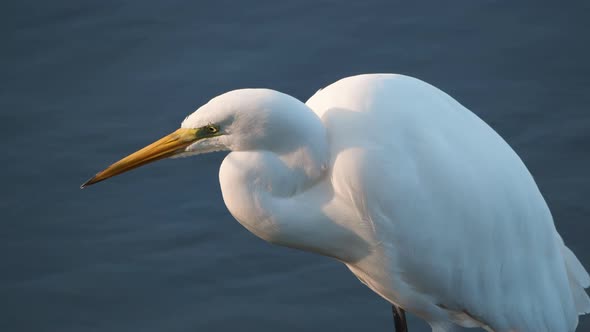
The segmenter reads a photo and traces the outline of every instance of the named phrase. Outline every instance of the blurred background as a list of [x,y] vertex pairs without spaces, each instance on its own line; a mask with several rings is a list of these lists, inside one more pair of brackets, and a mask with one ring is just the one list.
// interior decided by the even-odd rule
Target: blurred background
[[[113,161],[177,128],[184,117],[214,96],[239,87],[269,87],[305,100],[320,88],[340,78],[360,73],[393,72],[418,77],[446,91],[494,127],[519,154],[535,177],[553,213],[558,230],[585,266],[590,269],[590,110],[590,4],[581,1],[547,4],[537,2],[457,1],[450,5],[436,2],[413,4],[399,1],[283,1],[267,0],[245,1],[119,1],[89,1],[59,0],[6,2],[1,5],[0,153],[0,331],[9,331],[335,331],[393,331],[390,305],[362,285],[342,264],[322,257],[270,245],[255,237],[233,220],[223,204],[217,177],[218,167],[225,154],[162,161],[80,192],[78,185]],[[431,331],[423,322],[411,316],[410,332]],[[590,317],[582,317],[578,331],[590,331]]]

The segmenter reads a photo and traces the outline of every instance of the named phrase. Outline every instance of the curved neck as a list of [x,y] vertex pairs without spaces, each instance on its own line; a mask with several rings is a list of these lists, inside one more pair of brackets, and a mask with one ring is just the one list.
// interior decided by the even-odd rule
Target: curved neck
[[232,152],[224,159],[220,172],[220,180],[224,201],[231,214],[246,228],[255,235],[271,243],[329,256],[347,262],[357,261],[359,253],[365,253],[367,250],[356,250],[360,248],[366,248],[367,244],[356,234],[343,225],[337,224],[328,214],[330,209],[325,207],[331,205],[335,198],[331,189],[331,185],[324,173],[317,169],[319,175],[316,179],[307,177],[303,167],[291,167],[277,156],[270,152]]
[[[316,153],[308,147],[303,147],[288,154],[280,155],[270,151],[241,151],[231,152],[224,160],[220,168],[219,178],[225,204],[231,213],[239,222],[256,235],[270,242],[277,243],[284,235],[285,229],[292,222],[293,210],[302,199],[312,198],[308,195],[325,177],[323,162],[315,157],[322,154]],[[310,206],[316,206],[314,202],[309,202]],[[309,213],[305,212],[306,219]]]
[[301,133],[300,137],[289,137],[289,142],[296,142],[296,146],[287,150],[237,151],[231,152],[224,160],[221,166],[219,175],[224,201],[231,214],[245,227],[260,238],[272,243],[318,253],[344,260],[351,260],[353,254],[348,247],[353,248],[358,236],[342,226],[335,223],[325,213],[324,207],[333,199],[331,184],[328,177],[329,150],[325,130],[320,120],[316,117],[318,132],[310,134],[309,120],[304,131],[292,130],[290,134]]

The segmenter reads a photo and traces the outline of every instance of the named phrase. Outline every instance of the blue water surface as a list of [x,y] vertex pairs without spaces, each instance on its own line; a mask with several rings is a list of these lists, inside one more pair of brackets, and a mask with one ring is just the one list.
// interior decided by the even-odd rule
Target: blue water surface
[[[557,3],[490,1],[421,2],[381,1],[259,0],[253,1],[58,0],[5,2],[0,10],[2,42],[0,56],[0,184],[0,331],[62,332],[111,331],[392,331],[390,306],[360,283],[343,265],[323,257],[272,246],[255,237],[231,218],[223,203],[216,175],[223,153],[159,162],[80,192],[79,185],[107,164],[177,128],[183,118],[211,98],[228,90],[245,87],[270,87],[304,100],[320,88],[344,76],[370,72],[397,72],[424,79],[449,93],[495,128],[522,157],[537,181],[552,210],[558,230],[586,267],[590,269],[590,74],[590,5],[581,1]],[[430,331],[424,323],[410,316],[411,332]],[[590,318],[582,318],[578,331],[590,331]]]

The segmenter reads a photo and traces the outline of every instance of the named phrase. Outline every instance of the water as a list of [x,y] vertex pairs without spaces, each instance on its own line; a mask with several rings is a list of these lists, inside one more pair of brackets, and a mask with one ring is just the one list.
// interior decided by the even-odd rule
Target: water
[[[586,267],[590,268],[590,203],[590,129],[589,5],[585,4],[551,5],[464,1],[454,6],[438,4],[401,5],[383,1],[177,1],[58,1],[25,1],[3,6],[0,101],[0,133],[2,137],[0,262],[0,331],[391,331],[390,306],[359,283],[342,265],[322,257],[271,246],[251,235],[230,217],[223,204],[217,180],[217,170],[223,154],[160,162],[82,191],[77,186],[105,165],[175,129],[186,115],[217,94],[239,87],[270,87],[304,99],[337,78],[364,72],[397,72],[419,77],[445,90],[486,120],[512,145],[528,165],[552,209],[558,229]],[[424,324],[411,316],[411,332],[428,331]],[[578,331],[590,330],[590,318],[584,317]]]

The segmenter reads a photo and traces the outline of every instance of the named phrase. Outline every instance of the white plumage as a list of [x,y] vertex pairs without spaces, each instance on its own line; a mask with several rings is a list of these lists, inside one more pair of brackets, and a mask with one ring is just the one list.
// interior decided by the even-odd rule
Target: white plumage
[[564,244],[554,225],[551,214],[530,173],[516,154],[499,135],[475,115],[445,93],[422,81],[402,75],[374,74],[345,78],[316,93],[306,104],[279,92],[265,89],[249,89],[232,91],[215,98],[185,119],[182,128],[199,131],[212,125],[220,130],[213,135],[196,134],[194,142],[173,154],[177,156],[220,150],[231,150],[221,166],[219,175],[224,200],[232,215],[251,232],[270,242],[330,256],[344,263],[364,284],[387,300],[424,319],[437,331],[449,331],[454,323],[466,327],[481,326],[490,331],[551,332],[575,331],[579,314],[590,312],[590,300],[584,289],[590,285],[590,277],[575,256]]
[[[497,331],[573,331],[577,325],[578,314],[590,312],[590,300],[583,288],[590,286],[590,278],[576,257],[564,244],[555,228],[551,214],[530,173],[517,155],[497,133],[475,115],[445,93],[422,81],[399,75],[363,75],[342,80],[317,93],[307,103],[325,123],[332,143],[362,147],[339,160],[337,145],[332,148],[334,188],[375,228],[373,243],[379,243],[383,250],[374,257],[348,266],[376,292],[409,311],[417,313],[433,325],[443,325],[448,318],[463,326],[486,325]],[[372,278],[377,260],[382,265],[384,277]]]

